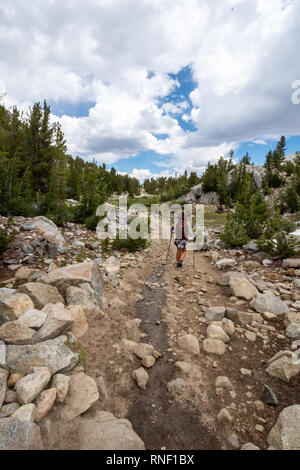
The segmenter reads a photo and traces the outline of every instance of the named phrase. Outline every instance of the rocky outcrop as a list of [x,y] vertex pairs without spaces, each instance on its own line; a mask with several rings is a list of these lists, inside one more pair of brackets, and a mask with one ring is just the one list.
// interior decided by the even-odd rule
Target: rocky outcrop
[[217,193],[215,192],[206,192],[208,193],[203,192],[202,188],[202,184],[199,184],[192,188],[190,192],[187,194],[181,196],[178,200],[179,201],[187,203],[191,203],[196,202],[200,204],[209,205],[217,205],[219,202],[219,197]]

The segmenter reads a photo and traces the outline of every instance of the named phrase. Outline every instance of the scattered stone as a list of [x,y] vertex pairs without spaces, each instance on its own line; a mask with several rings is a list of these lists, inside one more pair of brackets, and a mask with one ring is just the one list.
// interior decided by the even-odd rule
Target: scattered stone
[[212,354],[222,355],[224,354],[226,350],[226,346],[223,341],[222,341],[215,339],[208,338],[203,341],[203,347],[206,352]]
[[147,368],[152,368],[155,363],[155,358],[152,356],[144,356],[142,360],[142,365]]
[[56,288],[42,283],[27,283],[18,288],[18,292],[26,294],[33,300],[36,309],[43,309],[46,305],[51,304],[64,303],[64,300]]
[[35,417],[36,422],[38,422],[42,420],[48,413],[53,407],[56,399],[56,388],[52,388],[42,392],[37,399],[36,404],[36,419]]
[[221,409],[217,417],[217,420],[222,423],[230,423],[234,420],[233,419],[229,411],[225,408]]
[[293,363],[292,357],[283,356],[278,359],[270,363],[266,370],[266,373],[273,377],[280,379],[287,383],[300,372],[300,366]]
[[271,388],[266,385],[264,385],[264,388],[262,396],[264,403],[269,404],[267,405],[272,405],[276,406],[278,404],[278,400],[275,394],[272,390]]
[[257,336],[254,332],[248,331],[246,331],[245,334],[245,336],[248,341],[255,342],[257,337]]
[[193,335],[192,336],[191,334],[182,336],[178,339],[178,343],[181,348],[191,353],[192,354],[199,354],[200,352],[200,348],[198,339]]
[[215,306],[217,307],[212,307],[208,308],[205,312],[205,316],[207,320],[212,321],[222,321],[225,316],[226,310],[224,306]]
[[149,380],[149,378],[148,374],[145,369],[141,367],[141,368],[138,369],[134,371],[133,370],[132,377],[140,388],[145,389],[147,384]]
[[34,304],[28,295],[20,293],[16,293],[12,294],[0,294],[0,314],[3,313],[8,316],[9,320],[17,320],[21,316],[28,310],[34,308]]
[[96,383],[92,378],[88,376],[83,373],[77,373],[72,376],[70,381],[68,395],[66,399],[64,407],[61,412],[61,416],[64,421],[69,421],[75,418],[83,413],[89,409],[93,404],[97,402],[99,398],[99,394]]
[[140,343],[136,345],[134,349],[134,353],[138,358],[142,359],[146,356],[153,356],[154,352],[155,351],[153,346],[149,344],[145,343]]
[[251,370],[243,368],[241,368],[240,371],[243,376],[251,376],[252,374]]
[[19,318],[17,321],[22,325],[28,328],[37,329],[41,328],[45,321],[47,317],[47,315],[45,312],[34,309],[30,309],[21,316]]
[[47,385],[50,381],[51,377],[51,373],[49,369],[45,367],[36,368],[34,372],[24,377],[17,382],[16,386],[16,390],[19,399],[22,404],[27,404],[32,403],[35,399]]
[[17,321],[12,321],[6,323],[0,327],[0,339],[4,341],[7,344],[23,345],[32,343],[32,338],[35,333],[33,329],[28,328],[24,326]]
[[221,270],[222,269],[229,268],[227,267],[232,267],[236,265],[236,261],[233,259],[229,259],[225,258],[220,260],[216,263],[216,265],[217,269]]
[[117,419],[110,413],[103,411],[98,411],[94,418],[81,418],[81,422],[79,430],[79,450],[106,450],[108,451],[114,450],[146,450],[143,442],[133,430],[130,422],[125,419]]
[[216,380],[215,385],[217,389],[220,388],[225,388],[231,390],[233,390],[233,387],[228,377],[224,376],[218,376]]
[[35,404],[28,404],[20,407],[13,413],[12,418],[17,419],[21,421],[32,422],[34,422],[36,417],[36,408]]
[[251,300],[259,294],[258,290],[256,288],[246,277],[240,276],[241,277],[235,276],[231,276],[230,281],[230,285],[231,291],[234,296],[238,298],[243,298],[247,300]]
[[283,315],[289,312],[288,306],[285,302],[281,301],[278,297],[271,293],[268,292],[264,294],[258,294],[258,296],[252,300],[251,305],[252,309],[253,307],[257,312],[262,314],[268,312],[278,315]]
[[0,419],[0,450],[43,450],[43,444],[41,436],[39,427],[35,424],[31,422],[26,421],[22,421],[18,419],[14,419],[10,417],[11,418]]
[[300,268],[300,258],[291,258],[283,260],[282,265],[282,266],[284,269],[293,268],[297,269]]
[[227,441],[232,448],[233,446],[233,449],[237,449],[236,450],[240,448],[240,445],[238,436],[234,433],[230,433],[227,437]]
[[14,388],[16,384],[20,379],[24,377],[24,374],[18,374],[14,373],[10,375],[7,383],[9,388]]
[[246,451],[259,451],[260,449],[259,447],[251,443],[248,443],[244,444],[241,448],[241,450]]
[[224,330],[230,337],[234,335],[235,331],[235,327],[233,322],[229,319],[225,318],[222,321],[222,326]]
[[56,395],[56,399],[58,403],[63,403],[65,400],[67,396],[70,382],[70,377],[62,374],[58,374],[53,377],[51,384],[51,388],[55,388],[57,393]]
[[225,343],[227,343],[230,341],[230,337],[229,337],[221,326],[217,324],[213,323],[209,325],[207,329],[207,333],[208,337],[214,339],[222,341]]
[[270,432],[268,436],[268,443],[276,450],[300,450],[300,405],[294,405],[284,409],[280,414],[278,418],[277,422]]
[[[300,325],[298,324],[292,323],[287,327],[286,332],[286,336],[293,340],[300,340]],[[0,330],[1,332],[1,327]]]
[[186,383],[183,379],[179,378],[176,379],[171,381],[167,384],[167,387],[170,392],[177,393],[185,389]]

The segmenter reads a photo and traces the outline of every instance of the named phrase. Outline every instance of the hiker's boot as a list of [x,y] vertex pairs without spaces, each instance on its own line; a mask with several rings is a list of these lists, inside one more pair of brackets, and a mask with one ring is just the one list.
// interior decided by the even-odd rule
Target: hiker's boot
[[183,266],[183,261],[179,261],[177,264],[177,268],[182,268]]

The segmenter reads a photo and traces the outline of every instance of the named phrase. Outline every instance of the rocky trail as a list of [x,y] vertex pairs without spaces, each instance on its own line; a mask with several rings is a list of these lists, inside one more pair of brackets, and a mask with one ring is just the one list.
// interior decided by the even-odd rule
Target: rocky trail
[[[12,428],[30,436],[28,443],[18,444],[22,448],[41,448],[41,439],[45,449],[267,449],[300,448],[300,368],[292,357],[292,342],[298,339],[300,320],[300,302],[297,259],[264,263],[267,254],[260,253],[252,244],[239,250],[228,250],[220,242],[216,228],[210,231],[207,251],[196,252],[194,271],[191,251],[187,255],[183,269],[175,268],[175,247],[165,265],[168,241],[153,242],[149,248],[137,254],[116,253],[111,257],[101,259],[91,235],[78,228],[67,231],[77,245],[72,255],[66,253],[67,267],[54,266],[47,260],[48,275],[41,266],[17,266],[14,282],[7,270],[14,263],[3,265],[2,276],[5,286],[0,291],[1,316],[10,314],[0,327],[0,386],[3,405],[0,409],[0,448],[9,448],[18,443],[11,442]],[[86,261],[77,265],[78,249]],[[20,270],[26,271],[26,279],[20,283]],[[86,243],[96,251],[82,251]],[[6,363],[1,355],[4,347],[6,352]],[[34,307],[35,314],[27,312]]]

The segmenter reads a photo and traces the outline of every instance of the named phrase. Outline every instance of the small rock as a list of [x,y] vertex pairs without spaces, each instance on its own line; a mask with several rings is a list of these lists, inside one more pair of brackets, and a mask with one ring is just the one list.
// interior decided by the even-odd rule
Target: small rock
[[48,413],[52,408],[54,405],[56,398],[56,388],[52,388],[42,392],[37,399],[36,404],[36,419],[35,417],[36,422],[38,422],[42,420]]
[[226,350],[226,346],[223,341],[218,340],[209,338],[203,341],[203,347],[206,352],[212,354],[222,355],[224,354]]
[[34,308],[34,304],[28,295],[20,293],[16,293],[12,294],[0,294],[0,314],[5,313],[11,321],[16,320],[21,316],[28,310]]
[[71,381],[70,377],[62,374],[56,374],[53,378],[51,384],[51,388],[55,388],[57,393],[56,398],[58,403],[63,403],[65,400],[67,396],[69,387],[70,379]]
[[12,418],[20,420],[20,421],[33,422],[35,421],[36,413],[36,406],[33,404],[28,404],[20,407],[13,413]]
[[154,352],[155,351],[153,346],[149,344],[145,343],[139,343],[134,349],[134,353],[138,358],[142,359],[146,356],[153,356]]
[[266,385],[264,385],[263,395],[262,396],[264,403],[268,404],[269,405],[276,405],[278,404],[278,400],[275,394],[272,390],[271,388],[270,388]]
[[233,419],[231,415],[227,409],[226,408],[222,408],[224,409],[221,409],[217,417],[217,419],[219,422],[230,423],[234,420]]
[[207,320],[212,321],[222,321],[225,316],[225,314],[226,310],[224,306],[219,306],[221,307],[216,306],[218,307],[212,307],[208,308],[205,312],[205,316]]
[[244,444],[241,448],[241,450],[248,451],[259,451],[260,449],[259,447],[251,443],[248,443]]
[[0,327],[0,339],[4,341],[7,344],[23,345],[27,344],[31,344],[33,335],[36,334],[34,330],[26,327],[21,324],[17,321],[12,321],[6,323]]
[[238,449],[240,448],[239,438],[238,437],[235,433],[232,433],[227,436],[227,440],[230,446],[237,450]]
[[193,354],[199,354],[200,352],[200,348],[198,339],[193,335],[192,336],[191,334],[182,336],[178,339],[178,343],[181,348]]
[[142,360],[142,365],[147,368],[152,368],[155,363],[155,358],[152,356],[144,356]]
[[16,385],[16,390],[19,399],[22,404],[28,404],[33,402],[34,400],[48,384],[51,378],[51,373],[49,369],[45,367],[40,368],[36,368],[35,372],[26,376],[18,381]]
[[132,377],[140,388],[145,389],[147,384],[149,380],[149,378],[148,374],[145,370],[145,369],[141,367],[141,368],[138,369],[134,371],[133,370]]

